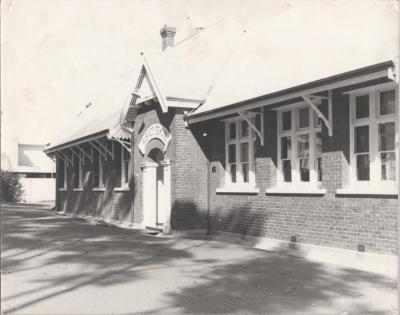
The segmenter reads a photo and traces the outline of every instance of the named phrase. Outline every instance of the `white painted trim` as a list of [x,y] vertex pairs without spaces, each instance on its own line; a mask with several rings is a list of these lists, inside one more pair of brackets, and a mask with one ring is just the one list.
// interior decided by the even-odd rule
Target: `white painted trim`
[[62,191],[68,191],[68,189],[66,188],[60,188],[57,190]]
[[85,156],[89,159],[92,164],[93,160],[93,154],[90,155],[82,148],[81,147],[78,143],[76,146],[79,151],[83,154],[83,160]]
[[301,97],[303,95],[307,95],[319,93],[326,91],[331,90],[376,79],[384,78],[388,78],[389,70],[389,66],[388,69],[379,71],[372,73],[351,78],[328,84],[324,84],[318,87],[308,89],[300,90],[302,91],[288,93],[284,95],[274,97],[267,99],[263,99],[249,102],[240,106],[239,105],[234,108],[225,109],[218,112],[207,113],[207,111],[200,116],[196,117],[188,117],[188,124],[197,123],[202,121],[209,120],[237,113],[239,110],[244,111],[253,109],[265,106],[273,105],[277,103]]
[[155,99],[157,98],[153,95],[149,95],[151,96],[140,97],[139,95],[140,100],[135,103],[135,105],[139,105],[150,101],[154,99]]
[[259,131],[253,122],[242,112],[238,112],[239,116],[241,117],[247,122],[251,129],[255,131],[258,136],[259,136],[261,145],[264,146],[264,137],[260,130]]
[[348,95],[353,94],[366,94],[372,91],[379,89],[395,89],[397,85],[395,82],[387,82],[389,83],[377,84],[379,85],[370,86],[362,88],[351,90],[349,90],[342,93]]
[[[313,103],[311,97],[309,96],[303,95],[302,98],[306,101],[315,112],[319,118],[320,118],[324,121],[325,125],[328,129],[328,132],[330,137],[333,135],[332,130],[332,117],[330,117],[326,118],[324,114],[318,109],[318,105]],[[328,107],[330,108],[332,104],[331,99],[328,104]],[[330,111],[331,113],[331,109],[329,109],[329,113]]]
[[251,112],[246,112],[238,111],[237,113],[236,111],[237,116],[221,119],[219,120],[222,122],[231,122],[239,120],[242,120],[242,118],[239,114],[239,112],[245,113],[245,115],[249,116],[251,118],[257,116],[255,115],[259,115],[259,113]]
[[205,99],[200,100],[196,99],[189,99],[177,97],[170,96],[166,96],[166,100],[169,101],[179,102],[196,103],[200,103],[205,102]]
[[118,192],[129,191],[130,191],[129,187],[127,186],[125,187],[118,187],[114,188],[114,191]]
[[[121,167],[121,178],[120,176],[121,183],[121,187],[128,186],[129,186],[130,172],[129,173],[131,160],[130,153],[130,151],[124,149],[126,149],[121,143],[121,161],[120,159]],[[128,178],[125,178],[125,167],[124,158],[125,154],[129,154],[128,163]]]
[[56,145],[55,147],[51,147],[43,151],[46,153],[58,152],[65,149],[69,149],[69,148],[78,144],[90,142],[94,140],[102,138],[108,135],[109,130],[107,129],[100,132],[97,135],[85,137],[83,139],[70,141],[69,143],[65,144]]
[[73,188],[73,191],[83,191],[83,188]]
[[105,187],[95,187],[91,190],[94,191],[100,191],[101,192],[102,191],[106,191]]
[[[227,186],[246,185],[255,186],[256,178],[255,179],[254,160],[254,140],[252,129],[250,125],[249,128],[248,137],[241,137],[241,122],[248,122],[240,116],[233,119],[225,121],[225,185]],[[248,155],[249,178],[248,184],[243,181],[243,175],[241,167],[242,166],[241,157],[240,147],[242,143],[248,143],[249,157]],[[235,154],[236,156],[235,163],[229,163],[229,145],[233,144],[235,145]],[[231,182],[230,168],[230,164],[236,164],[236,182],[234,183]],[[229,127],[231,124],[235,124],[235,130],[236,136],[234,139],[230,139],[229,134]],[[254,118],[255,116],[250,117]]]
[[148,62],[144,54],[142,53],[143,58],[144,62],[143,65],[145,69],[144,77],[149,81],[150,86],[156,95],[157,98],[161,106],[162,112],[164,113],[168,112],[168,107],[165,102],[165,100],[157,84],[157,79],[153,73],[152,72]]
[[[378,126],[380,123],[395,122],[395,146],[396,162],[399,158],[399,149],[398,136],[399,132],[398,121],[398,114],[399,110],[398,105],[399,98],[397,84],[394,88],[392,84],[386,84],[369,87],[366,91],[365,89],[349,94],[349,102],[350,148],[349,183],[349,187],[357,187],[368,192],[365,194],[372,194],[372,190],[378,190],[382,187],[386,187],[390,190],[397,185],[398,180],[398,170],[396,170],[396,181],[381,181],[380,163],[378,143]],[[370,162],[370,181],[357,181],[356,156],[364,153],[354,153],[355,149],[354,136],[355,134],[354,129],[361,126],[369,126],[369,151],[368,151]],[[395,113],[379,117],[379,93],[389,90],[395,90]],[[355,119],[356,96],[369,95],[369,117],[360,119]],[[348,190],[352,191],[353,189],[342,188],[345,193]],[[370,190],[370,186],[375,188]]]
[[260,189],[255,187],[243,185],[232,185],[234,184],[219,188],[216,189],[216,193],[236,193],[241,194],[239,193],[248,194],[258,194]]
[[[103,156],[100,151],[97,151],[98,155],[98,160],[99,164],[96,166],[98,167],[96,171],[95,169],[95,172],[98,172],[99,180],[99,184],[98,186],[94,186],[93,190],[100,190],[104,189],[103,174]],[[92,151],[93,161],[95,160],[94,152],[94,146],[91,147]]]
[[322,195],[326,194],[326,189],[322,189],[309,185],[302,184],[304,185],[295,185],[291,186],[291,185],[284,186],[284,185],[266,189],[265,192],[267,194],[306,194],[304,195],[311,194],[315,194]]
[[338,189],[336,190],[336,194],[343,195],[396,195],[398,194],[398,190],[396,186],[381,186],[377,185],[373,187],[369,186],[365,187],[366,186],[361,186],[361,188],[358,184],[358,186],[346,187],[347,188]]
[[94,142],[98,145],[104,150],[105,154],[105,160],[106,158],[106,161],[109,154],[111,158],[114,159],[114,144],[112,141],[111,144],[112,144],[111,151],[107,148],[106,144],[101,143],[99,140],[94,140]]
[[[277,187],[279,187],[279,193],[285,193],[281,190],[287,190],[291,193],[296,190],[303,189],[300,187],[307,187],[304,192],[307,192],[312,187],[317,188],[320,182],[318,180],[318,170],[316,160],[316,134],[321,131],[321,127],[316,127],[314,118],[315,112],[311,109],[309,105],[304,102],[295,103],[295,106],[287,106],[277,109],[277,156],[278,166]],[[310,178],[309,182],[301,182],[299,169],[298,146],[297,142],[300,135],[308,135],[309,147],[309,162]],[[284,182],[283,169],[283,163],[281,157],[281,138],[285,137],[290,138],[291,146],[291,156],[289,156],[285,160],[291,160],[291,182]],[[309,112],[309,126],[304,128],[299,128],[299,110],[303,108],[308,108]],[[282,112],[290,112],[291,118],[291,129],[283,131],[282,128],[283,124],[282,119]],[[273,190],[276,188],[272,187],[267,190]],[[284,189],[281,187],[288,187]]]

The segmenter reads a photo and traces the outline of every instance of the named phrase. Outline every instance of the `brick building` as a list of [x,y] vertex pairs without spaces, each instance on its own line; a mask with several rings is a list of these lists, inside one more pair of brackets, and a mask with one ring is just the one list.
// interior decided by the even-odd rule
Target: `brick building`
[[[352,25],[351,17],[343,14],[343,8],[330,8],[330,17],[340,13],[343,29],[333,28],[322,14],[309,24],[303,24],[312,9],[305,3],[279,15],[254,29],[244,30],[224,21],[207,28],[201,28],[186,41],[174,42],[175,28],[166,26],[161,29],[162,53],[142,53],[143,64],[134,90],[128,88],[121,93],[127,98],[119,103],[114,98],[111,115],[99,110],[101,117],[87,113],[88,118],[75,122],[71,133],[46,149],[46,153],[57,161],[57,208],[62,211],[111,219],[163,230],[201,230],[230,232],[309,244],[397,255],[398,179],[398,74],[397,28],[388,21],[378,34],[368,30],[369,25]],[[378,10],[365,9],[364,16],[372,21],[390,15],[387,3],[382,3]],[[289,16],[292,23],[284,23]]]

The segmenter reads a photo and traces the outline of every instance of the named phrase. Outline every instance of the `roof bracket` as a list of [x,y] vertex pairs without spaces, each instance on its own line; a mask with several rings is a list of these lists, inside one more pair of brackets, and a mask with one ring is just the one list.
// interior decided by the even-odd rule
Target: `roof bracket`
[[114,159],[114,146],[112,146],[112,150],[111,151],[102,143],[98,140],[94,140],[95,143],[102,149],[103,149],[103,151],[105,155],[105,158],[106,160],[109,155],[112,158],[110,159]]
[[72,157],[71,160],[68,156],[68,154],[61,151],[56,151],[55,154],[59,157],[63,159],[64,161],[65,162],[70,165],[73,165],[72,161]]
[[46,155],[54,162],[58,161],[57,160],[57,155],[55,154],[48,154],[50,155]]
[[[257,128],[253,122],[247,117],[246,112],[238,112],[238,115],[244,119],[249,125],[251,129],[253,129],[258,136],[259,136],[260,140],[262,146],[264,146],[264,138],[262,130],[257,129]],[[261,113],[261,127],[262,129],[263,124],[263,116]]]
[[70,147],[69,149],[73,154],[74,155],[78,158],[79,161],[81,158],[80,154],[75,151],[73,147]]
[[130,153],[131,151],[131,143],[127,141],[125,141],[115,138],[114,140],[118,142]]
[[97,144],[92,141],[87,142],[93,147],[91,148],[94,148],[106,161],[107,157],[106,153],[102,150],[101,151],[101,147],[98,147]]
[[82,152],[83,155],[89,159],[92,164],[93,162],[93,155],[91,154],[89,155],[78,143],[77,147],[80,152]]
[[[318,116],[324,123],[328,129],[328,131],[330,138],[333,134],[332,125],[332,98],[331,91],[328,92],[329,96],[327,97],[315,95],[303,95],[302,97],[305,102],[313,109]],[[328,101],[328,107],[329,113],[328,118],[319,110],[318,105],[313,102],[317,99],[327,99]]]

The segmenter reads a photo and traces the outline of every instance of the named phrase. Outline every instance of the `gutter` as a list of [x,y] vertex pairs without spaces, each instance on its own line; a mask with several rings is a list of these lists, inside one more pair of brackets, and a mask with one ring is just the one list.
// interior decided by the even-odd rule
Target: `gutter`
[[48,154],[54,152],[59,151],[66,148],[92,140],[94,140],[108,135],[109,131],[109,129],[105,129],[105,130],[90,135],[75,139],[59,145],[45,149],[44,153]]
[[[390,76],[390,68],[394,67],[396,61],[391,60],[343,73],[303,84],[267,94],[214,109],[201,113],[195,113],[187,115],[185,119],[189,124],[211,119],[209,116],[213,115],[213,118],[230,114],[229,111],[233,111],[245,105],[249,107],[255,108],[267,105],[268,104],[258,104],[272,99],[275,104],[276,103],[294,98],[301,97],[301,92],[307,89],[324,90],[324,85],[335,84],[339,85],[338,83],[347,79],[354,79],[363,75],[368,75],[379,72],[382,72],[382,75],[387,74],[388,79]],[[282,100],[273,100],[276,98],[282,98]],[[256,103],[253,107],[250,103]],[[313,91],[313,93],[317,93],[319,91]]]

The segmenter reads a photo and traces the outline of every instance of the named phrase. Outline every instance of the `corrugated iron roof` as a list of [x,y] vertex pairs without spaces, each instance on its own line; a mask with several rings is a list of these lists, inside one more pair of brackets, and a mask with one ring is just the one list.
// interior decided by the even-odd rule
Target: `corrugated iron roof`
[[241,40],[220,77],[216,82],[204,104],[195,110],[193,114],[200,114],[247,100],[349,71],[393,59],[399,55],[399,46],[398,12],[393,4],[387,1],[345,1],[309,1],[293,7],[259,25],[248,30]]
[[133,78],[136,77],[136,73],[132,73],[120,79],[115,81],[109,85],[107,90],[103,90],[102,93],[95,97],[90,106],[82,111],[80,115],[75,115],[69,119],[60,119],[60,121],[67,121],[55,136],[45,151],[48,152],[53,150],[62,145],[69,144],[73,144],[74,142],[91,135],[103,132],[107,134],[109,131],[113,131],[113,135],[119,135],[119,137],[124,137],[129,138],[129,134],[125,131],[118,132],[116,129],[120,128],[120,124],[122,111],[126,104],[130,102],[131,96]]

